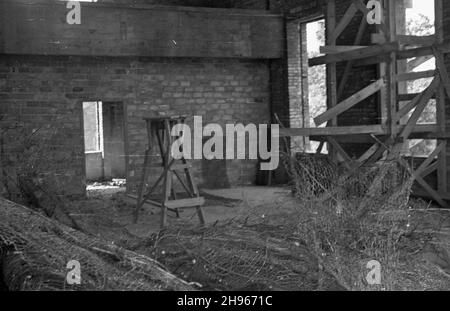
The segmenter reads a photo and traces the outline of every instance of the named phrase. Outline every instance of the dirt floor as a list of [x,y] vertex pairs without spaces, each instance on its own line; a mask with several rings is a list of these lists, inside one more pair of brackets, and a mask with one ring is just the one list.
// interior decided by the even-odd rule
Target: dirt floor
[[[123,247],[152,257],[162,263],[173,273],[189,281],[203,289],[220,290],[240,289],[259,290],[310,290],[316,288],[316,261],[294,236],[295,223],[283,225],[277,220],[279,216],[291,213],[296,205],[289,189],[274,187],[248,187],[218,190],[202,190],[201,194],[207,201],[203,208],[207,225],[200,229],[196,212],[191,210],[183,211],[178,219],[173,213],[169,213],[167,230],[160,231],[160,209],[146,204],[140,212],[138,224],[132,223],[135,201],[127,196],[123,187],[100,186],[88,187],[88,199],[70,202],[71,215],[84,231]],[[203,240],[209,240],[208,247],[203,247]],[[341,290],[338,286],[330,282],[334,289]]]
[[[218,190],[202,190],[202,195],[207,201],[203,208],[206,221],[208,225],[226,223],[234,219],[249,218],[249,220],[263,219],[269,215],[292,211],[295,207],[295,200],[290,194],[290,190],[285,188],[272,187],[246,187]],[[107,186],[88,187],[88,199],[77,201],[71,203],[71,216],[84,222],[90,220],[104,222],[109,225],[115,223],[114,228],[121,228],[138,237],[145,238],[160,231],[160,211],[158,207],[146,203],[140,211],[138,224],[132,223],[132,217],[136,200],[127,196],[123,187]],[[195,210],[187,210],[181,212],[180,218],[169,212],[168,222],[170,227],[182,224],[188,227],[197,226],[198,220]],[[107,234],[100,229],[98,235]]]
[[[169,225],[167,229],[160,231],[160,213],[159,208],[146,205],[141,209],[138,224],[134,224],[132,218],[135,202],[125,194],[125,188],[118,186],[100,186],[88,188],[88,199],[70,202],[71,216],[78,222],[84,231],[123,247],[147,255],[161,262],[170,271],[201,289],[224,290],[318,290],[318,266],[316,258],[311,254],[308,248],[296,234],[297,228],[297,219],[288,215],[294,215],[298,205],[289,188],[265,187],[247,187],[217,190],[201,190],[207,202],[203,208],[207,223],[206,228],[199,228],[195,211],[184,211],[179,218],[169,212]],[[424,245],[414,256],[434,266],[439,279],[434,289],[450,289],[450,212],[434,209],[424,201],[412,199],[411,208],[411,225],[416,227],[415,236]],[[330,276],[325,276],[326,281],[321,283],[321,289],[342,290],[343,288]],[[411,289],[430,289],[429,281],[426,286],[418,286]],[[424,206],[429,209],[424,212]]]

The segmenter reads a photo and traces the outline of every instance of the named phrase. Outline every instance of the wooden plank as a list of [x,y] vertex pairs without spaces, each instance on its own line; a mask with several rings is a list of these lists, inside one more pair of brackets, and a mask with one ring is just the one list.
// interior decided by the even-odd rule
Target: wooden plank
[[[337,87],[337,74],[336,63],[331,63],[327,65],[327,109],[332,108],[336,106],[338,102]],[[336,45],[336,40],[333,36],[333,30],[336,26],[336,0],[328,0],[327,6],[326,27],[327,34],[326,43],[331,46]],[[333,147],[329,146],[330,159],[335,162],[337,159],[337,151]],[[337,118],[333,118],[331,121],[331,126],[335,127],[339,124]]]
[[444,41],[444,19],[443,12],[444,14],[443,0],[434,0],[435,12],[435,33],[436,39],[439,44],[442,44]]
[[[373,144],[373,138],[369,135],[374,135],[378,140],[385,141],[389,134],[389,131],[385,125],[382,126],[383,134],[375,133],[366,133],[352,134],[324,135],[315,135],[307,136],[311,141],[324,142],[328,136],[333,136],[337,142],[341,143],[364,144]],[[414,128],[408,139],[440,140],[446,139],[450,139],[450,132],[440,132],[437,124],[417,124]],[[299,134],[295,129],[291,132],[287,132],[284,134],[291,134],[293,137],[297,134],[308,135],[311,133],[300,132]],[[399,133],[404,127],[406,126],[399,126]],[[402,137],[401,139],[397,139],[399,143],[404,141]],[[285,136],[289,138],[289,135]]]
[[440,81],[439,77],[436,77],[429,86],[425,90],[425,91],[419,94],[410,102],[402,107],[399,111],[397,115],[397,119],[401,119],[405,116],[423,100],[428,101],[432,98],[435,92],[439,85]]
[[327,138],[328,142],[332,145],[333,149],[337,152],[338,155],[342,157],[343,161],[342,162],[345,167],[349,170],[352,170],[352,166],[351,164],[353,161],[339,143],[330,136],[330,137]]
[[[388,148],[397,141],[390,136],[387,136],[383,141],[379,140],[379,147],[377,151],[366,161],[366,165],[371,165],[375,163],[381,159],[388,150]],[[374,138],[374,136],[371,137]]]
[[[416,126],[417,122],[421,116],[435,90],[435,88],[431,88],[429,87],[426,92],[422,96],[417,104],[416,108],[410,119],[408,120],[407,124],[403,130],[401,136],[405,139],[407,139],[412,132],[414,127]],[[439,77],[436,77],[433,81],[433,85],[439,82],[440,81]]]
[[[422,47],[422,48],[403,50],[399,50],[397,55],[398,59],[404,59],[417,58],[417,60],[413,60],[408,63],[408,71],[411,71],[422,64],[426,61],[433,58],[432,51],[431,47]],[[379,63],[385,61],[387,52],[386,54],[373,55],[375,56],[355,60],[355,66],[365,66],[374,65]],[[450,52],[450,46],[442,45],[442,51],[444,54]]]
[[[437,124],[417,124],[413,129],[411,133],[437,133],[439,132]],[[407,128],[406,127],[406,125],[398,127],[400,128],[400,130]]]
[[[398,94],[397,99],[398,102],[405,102],[414,100],[414,99],[422,94],[423,93],[411,93],[409,94]],[[432,95],[431,98],[431,99],[435,99],[436,97],[436,95]]]
[[[438,128],[435,125],[433,129],[426,130],[414,128],[414,131],[410,135],[408,139],[437,140],[450,139],[450,133],[444,132],[435,132],[434,130]],[[337,141],[340,143],[361,144],[373,144],[373,138],[368,134],[353,134],[351,135],[331,135]],[[326,140],[330,135],[313,135],[311,136],[307,136],[311,141],[322,142],[326,142]],[[386,133],[381,135],[377,135],[373,134],[377,138],[382,141],[388,137],[388,130]],[[399,143],[405,141],[402,139],[397,140]]]
[[[353,67],[353,61],[349,61],[346,65],[344,72],[342,75],[340,82],[338,86],[337,95],[337,101],[340,101],[343,93],[347,84],[351,71]],[[362,17],[358,31],[358,32],[355,38],[354,45],[354,46],[358,46],[361,42],[366,29],[368,24],[367,24],[365,16],[362,16]]]
[[355,135],[368,134],[383,135],[387,133],[386,128],[380,125],[366,125],[364,126],[348,126],[334,127],[312,128],[300,128],[280,129],[280,137],[310,136],[340,136]]
[[[280,129],[279,137],[294,137],[299,136],[314,137],[322,139],[322,137],[331,136],[336,137],[341,136],[364,135],[372,134],[376,136],[389,135],[389,128],[385,125],[365,125],[363,126],[350,126],[332,127],[310,128],[284,128]],[[418,124],[413,129],[411,134],[422,135],[420,134],[429,135],[433,135],[433,137],[438,137],[445,138],[450,136],[450,133],[443,132],[439,132],[439,128],[437,124]],[[405,129],[406,126],[399,126],[399,130]],[[356,139],[352,137],[348,140],[350,141]],[[370,140],[364,140],[364,142],[370,142]]]
[[437,170],[438,166],[438,163],[436,162],[431,164],[428,167],[422,171],[420,177],[424,178],[428,176]]
[[415,139],[434,140],[446,140],[450,139],[450,133],[448,132],[440,132],[439,130],[439,126],[435,124],[436,131],[433,132],[431,131],[427,133],[423,132],[415,132],[411,133],[409,139]]
[[379,45],[387,43],[386,42],[386,38],[383,34],[379,33],[374,33],[372,34],[371,35],[371,43],[374,44],[379,44]]
[[371,57],[363,59],[355,60],[354,62],[354,66],[357,67],[364,67],[374,65],[379,65],[387,62],[388,57],[389,59],[389,54],[381,54],[383,55],[378,55]]
[[450,80],[444,59],[443,55],[436,47],[432,47],[436,61],[436,63],[437,69],[440,75],[443,85],[448,97],[450,98]]
[[[352,135],[332,135],[332,136],[336,141],[340,143],[351,144],[369,144],[373,143],[373,140],[370,134],[356,134]],[[327,138],[331,136],[329,135],[325,136],[311,136],[307,137],[312,141],[321,142],[327,142]],[[378,135],[375,137],[380,137],[384,139],[385,135]]]
[[[411,61],[408,66],[408,71],[412,71],[418,66],[420,66],[423,62],[433,58],[433,53],[431,47],[423,47],[421,48],[411,49],[398,51],[397,55],[398,59],[420,58],[423,56],[428,56],[420,60],[419,64],[413,64],[417,61],[416,59]],[[372,57],[367,57],[369,58],[355,60],[354,66],[366,66],[378,64],[386,60],[386,55],[384,54],[382,55],[376,55]],[[445,43],[438,46],[439,50],[443,53],[450,53],[450,47],[449,43]]]
[[420,184],[440,206],[444,208],[448,208],[449,207],[448,203],[444,201],[440,194],[430,186],[429,185],[422,177],[417,177],[416,180],[416,182]]
[[396,77],[397,82],[410,81],[420,79],[429,78],[434,77],[437,72],[436,70],[429,70],[427,71],[414,72],[410,72],[399,74]]
[[[416,187],[412,189],[412,195],[419,197],[430,199],[434,200],[433,199],[428,192],[427,192],[421,188]],[[450,193],[446,192],[437,192],[437,193],[441,199],[442,198],[443,200],[450,201]]]
[[[428,184],[421,176],[416,176],[415,180],[418,184],[422,186],[422,187],[432,198],[433,199],[443,207],[447,209],[448,205],[442,198],[441,195]],[[406,168],[411,174],[413,176],[414,173],[408,163],[402,158],[400,158],[400,164]]]
[[333,54],[345,52],[359,49],[368,47],[366,46],[350,45],[352,46],[321,46],[320,49],[320,53],[323,54]]
[[380,79],[373,83],[347,99],[340,103],[336,106],[331,108],[324,113],[320,115],[314,119],[315,122],[318,126],[324,123],[340,114],[354,106],[375,93],[381,89],[384,85],[384,79]]
[[181,200],[171,201],[166,201],[164,204],[167,208],[172,209],[182,209],[196,207],[201,206],[205,204],[205,199],[202,197],[195,197],[197,198],[179,199]]
[[379,148],[379,144],[377,143],[376,143],[363,154],[358,160],[361,164],[366,161],[370,159],[375,153]]
[[407,71],[411,72],[412,71],[426,62],[433,58],[433,56],[431,55],[426,55],[428,56],[417,57],[407,62]]
[[[388,118],[390,125],[391,135],[393,138],[397,136],[397,131],[399,120],[396,118],[397,114],[397,83],[395,79],[397,72],[397,56],[396,51],[391,51],[386,68],[386,75],[387,83],[386,88],[387,94],[387,103]],[[387,34],[387,36],[390,42],[394,42],[396,39],[397,33],[396,10],[397,6],[396,1],[387,1],[387,14],[388,18],[387,24],[389,31]]]
[[316,150],[316,155],[320,155],[322,152],[323,148],[325,144],[325,140],[321,141],[320,142],[320,143]]
[[309,66],[314,66],[326,64],[346,61],[363,59],[390,53],[399,49],[399,44],[396,42],[392,42],[382,45],[375,45],[360,49],[339,53],[322,56],[310,59],[309,62]]
[[351,21],[355,15],[355,14],[358,10],[355,4],[351,2],[351,4],[348,8],[344,14],[344,15],[335,28],[331,35],[330,41],[336,41],[337,39],[343,31],[348,25]]
[[[124,197],[125,202],[131,205],[135,205],[138,199],[138,195],[128,194],[127,193]],[[149,202],[149,200],[147,200],[142,203],[141,207],[152,208],[153,208],[154,203]],[[158,206],[160,206],[159,204]]]
[[[387,92],[387,87],[380,89],[380,110],[381,122],[383,125],[388,124],[388,120],[389,116],[388,117]],[[377,38],[381,41],[375,44],[385,44],[388,40],[387,36],[389,35],[389,31],[385,29],[378,25],[377,24],[376,29],[377,33],[372,35],[372,39]],[[379,77],[386,77],[387,71],[387,63],[388,59],[387,55],[384,57],[376,57],[379,61],[378,66],[378,71]],[[383,14],[383,19],[386,20],[385,16],[386,14],[384,6],[385,6],[385,2],[381,2],[382,6]]]
[[[438,192],[445,193],[449,191],[448,186],[448,170],[449,172],[447,157],[447,148],[448,144],[447,140],[440,140],[439,143],[445,144],[445,146],[441,153],[439,154],[437,164],[437,174]],[[439,128],[440,132],[446,132],[446,109],[445,86],[443,85],[438,88],[437,92],[436,111],[437,117],[437,121]],[[435,33],[438,43],[441,44],[444,42],[444,31],[443,0],[435,0]],[[442,59],[440,59],[435,62],[442,62]]]
[[447,140],[440,140],[442,141],[438,141],[443,145],[443,150],[439,153],[438,158],[438,191],[441,192],[447,192],[448,190],[448,176],[447,178],[448,169],[447,162],[448,164],[447,157],[447,147],[448,143]]
[[185,163],[175,163],[171,165],[170,168],[171,171],[179,171],[192,168],[192,165],[189,163],[183,164]]
[[414,179],[422,175],[424,171],[428,168],[439,154],[445,147],[445,144],[441,143],[443,144],[438,145],[437,147],[424,162],[420,165],[418,169],[413,173],[412,178],[414,178]]
[[433,49],[433,47],[437,49],[437,51],[438,51],[445,54],[450,52],[450,42],[445,43],[433,46],[429,46],[417,48],[402,50],[398,51],[398,59],[407,59],[417,57],[432,55],[434,54]]
[[397,35],[397,41],[398,41],[400,45],[420,46],[427,45],[432,45],[436,43],[436,38],[434,35],[424,36],[403,35]]

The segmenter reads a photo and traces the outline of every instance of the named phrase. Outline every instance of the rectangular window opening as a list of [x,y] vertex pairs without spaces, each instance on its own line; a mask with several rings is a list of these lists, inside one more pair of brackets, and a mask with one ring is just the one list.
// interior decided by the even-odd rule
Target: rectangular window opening
[[[306,52],[307,56],[302,59],[303,68],[307,68],[307,78],[306,91],[305,89],[308,110],[307,123],[310,127],[315,127],[314,118],[327,111],[326,65],[323,65],[311,67],[308,66],[308,59],[323,55],[320,51],[320,47],[325,45],[325,19],[318,20],[302,24],[301,27],[306,27],[306,38],[302,38],[301,43],[304,47],[306,44]],[[321,143],[316,141],[311,141],[307,149],[307,152],[316,153]],[[326,143],[322,148],[321,153],[328,153]],[[305,79],[304,74],[301,79]],[[322,125],[319,127],[323,127],[327,125]],[[302,55],[306,55],[303,52]]]
[[[435,34],[435,1],[413,0],[408,1],[404,1],[404,12],[397,22],[398,35],[423,36],[430,36]],[[436,69],[435,58],[430,56],[423,56],[409,59],[398,62],[398,69],[399,73],[428,71]],[[399,83],[399,94],[405,97],[405,101],[399,103],[400,107],[405,105],[416,95],[423,92],[432,82],[433,78],[425,78]],[[437,140],[425,140],[415,139],[409,141],[408,149],[404,152],[406,156],[421,157],[427,157],[433,152],[437,144]],[[436,124],[437,120],[436,99],[431,99],[428,104],[417,123],[420,124]],[[410,113],[401,120],[401,124],[406,124],[414,111],[413,109]],[[417,46],[411,45],[404,48],[414,48]]]

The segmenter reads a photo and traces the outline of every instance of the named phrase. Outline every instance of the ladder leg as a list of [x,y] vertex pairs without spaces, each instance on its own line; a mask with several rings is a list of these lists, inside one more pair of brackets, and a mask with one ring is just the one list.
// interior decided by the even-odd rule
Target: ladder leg
[[[199,195],[199,193],[195,183],[191,172],[189,168],[185,168],[184,170],[188,186],[190,189],[194,197]],[[187,160],[185,159],[182,160],[183,164],[188,164]]]
[[171,177],[171,173],[169,170],[165,170],[164,177],[163,192],[162,196],[161,215],[161,228],[162,228],[166,227],[167,223],[167,213],[168,209],[166,205],[166,204],[169,200],[171,193],[172,182]]
[[200,222],[201,225],[205,225],[205,219],[203,211],[201,207],[202,206],[199,206],[195,209],[197,209],[197,212]]
[[[189,188],[191,189],[193,196],[198,197],[200,196],[199,193],[198,189],[195,183],[190,169],[185,169],[186,178],[188,185]],[[197,214],[199,218],[201,225],[204,225],[205,223],[205,219],[203,211],[200,205],[196,208],[197,210]],[[183,159],[183,163],[186,164],[189,162],[185,159]]]
[[[171,174],[171,185],[172,183],[171,196],[172,200],[177,200],[177,194],[173,185],[174,185],[173,180],[173,174]],[[178,208],[177,208],[174,210],[176,214],[177,219],[178,218],[180,218],[180,213]]]
[[138,191],[138,197],[135,211],[134,216],[134,223],[137,223],[139,215],[139,211],[146,199],[144,199],[144,195],[146,188],[146,184],[148,180],[151,163],[151,152],[152,154],[154,136],[153,129],[151,121],[147,120],[146,122],[146,126],[148,142],[148,148],[145,152],[144,166],[140,185]]
[[148,179],[149,171],[150,154],[150,150],[148,148],[145,153],[144,167],[142,176],[141,181],[138,192],[138,197],[136,206],[134,214],[134,223],[137,223],[139,215],[139,211],[142,206],[144,202],[143,200],[144,194],[146,187],[146,183]]
[[171,158],[171,134],[170,123],[166,120],[164,124],[163,136],[166,144],[165,148],[162,148],[163,155],[164,175],[163,196],[162,194],[161,228],[166,227],[167,223],[167,213],[168,209],[166,205],[170,198],[172,191],[172,173],[170,169],[172,163]]

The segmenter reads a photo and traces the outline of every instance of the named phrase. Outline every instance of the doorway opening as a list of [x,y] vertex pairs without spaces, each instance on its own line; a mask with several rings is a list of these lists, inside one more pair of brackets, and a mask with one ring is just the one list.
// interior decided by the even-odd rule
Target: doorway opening
[[84,138],[85,150],[86,179],[88,183],[102,183],[109,182],[120,183],[123,187],[126,177],[125,137],[125,112],[123,102],[107,102],[93,101],[93,102],[83,102]]

